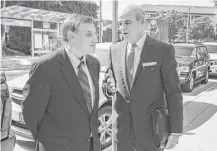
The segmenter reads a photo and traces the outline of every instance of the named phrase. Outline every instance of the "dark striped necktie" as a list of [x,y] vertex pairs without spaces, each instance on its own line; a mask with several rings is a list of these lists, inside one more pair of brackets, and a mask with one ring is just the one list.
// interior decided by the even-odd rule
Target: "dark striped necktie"
[[87,107],[90,113],[92,112],[92,101],[91,92],[90,85],[87,74],[84,70],[84,63],[86,62],[82,61],[81,61],[80,65],[78,67],[78,74],[77,74],[79,82],[83,90],[85,100],[86,100]]
[[132,44],[131,49],[127,56],[127,76],[130,89],[132,86],[134,71],[134,67],[135,53],[135,49],[137,46],[136,44]]

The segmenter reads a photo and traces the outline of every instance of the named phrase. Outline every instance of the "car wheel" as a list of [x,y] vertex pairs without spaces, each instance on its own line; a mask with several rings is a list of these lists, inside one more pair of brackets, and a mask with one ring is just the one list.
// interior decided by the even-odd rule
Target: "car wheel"
[[207,84],[208,83],[209,75],[208,68],[205,75],[205,79],[200,82],[203,84]]
[[104,106],[106,107],[102,107],[99,111],[98,113],[99,117],[98,115],[99,125],[99,136],[101,144],[102,149],[104,149],[110,146],[111,144],[112,146],[112,107],[110,106]]
[[188,82],[182,85],[182,88],[184,92],[192,92],[192,91],[194,87],[194,75],[192,74]]

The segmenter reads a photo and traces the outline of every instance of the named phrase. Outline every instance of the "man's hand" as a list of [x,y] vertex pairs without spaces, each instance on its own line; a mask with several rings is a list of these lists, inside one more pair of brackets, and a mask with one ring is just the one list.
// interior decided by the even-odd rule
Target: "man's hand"
[[112,76],[112,72],[113,71],[109,70],[105,73],[105,78],[104,76],[105,81],[108,85],[109,86],[109,90],[112,92],[115,92],[116,88],[115,87],[115,82]]
[[175,148],[175,147],[178,143],[178,142],[180,135],[176,134],[171,134],[168,138],[167,145],[166,143],[165,149],[171,149]]
[[113,78],[109,77],[107,80],[107,82],[111,91],[114,92],[115,92],[116,88],[115,87],[115,82]]
[[107,70],[104,75],[104,78],[102,82],[102,88],[103,94],[108,98],[106,99],[111,99],[111,98],[116,90],[115,87],[115,82],[113,78],[112,79],[112,75],[110,70]]

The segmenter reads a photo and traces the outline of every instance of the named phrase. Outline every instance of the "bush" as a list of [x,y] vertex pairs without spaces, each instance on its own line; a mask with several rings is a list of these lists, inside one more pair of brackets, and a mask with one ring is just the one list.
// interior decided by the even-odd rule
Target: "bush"
[[7,43],[7,47],[14,50],[18,50],[17,51],[26,55],[31,55],[31,28],[27,27],[21,27],[11,26],[9,30],[9,39]]

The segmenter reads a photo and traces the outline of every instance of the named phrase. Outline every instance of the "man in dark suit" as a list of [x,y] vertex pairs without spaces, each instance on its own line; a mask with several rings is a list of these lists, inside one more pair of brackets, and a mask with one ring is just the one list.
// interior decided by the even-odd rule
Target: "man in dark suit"
[[124,37],[124,41],[118,43],[111,46],[110,55],[110,64],[108,71],[112,72],[111,76],[106,76],[107,80],[112,88],[116,88],[116,101],[114,105],[117,114],[116,128],[118,129],[112,132],[117,132],[114,140],[117,144],[117,151],[159,151],[164,149],[158,147],[154,133],[152,119],[152,111],[155,109],[164,107],[166,101],[170,115],[169,119],[170,133],[166,146],[167,149],[174,148],[178,141],[179,136],[183,131],[183,100],[179,84],[179,78],[176,70],[177,64],[174,53],[174,46],[159,41],[152,38],[145,33],[145,31],[147,24],[144,11],[138,6],[128,6],[121,15],[120,18],[122,33]]
[[95,52],[95,46],[97,39],[96,29],[94,25],[94,20],[89,17],[81,15],[72,15],[64,21],[62,29],[62,36],[66,46],[58,50],[54,51],[43,57],[32,66],[30,73],[30,77],[24,89],[25,99],[23,103],[23,111],[24,119],[35,140],[40,142],[38,151],[43,147],[47,151],[100,151],[100,142],[98,134],[98,113],[99,91],[99,79],[100,65],[98,60],[88,54]]

